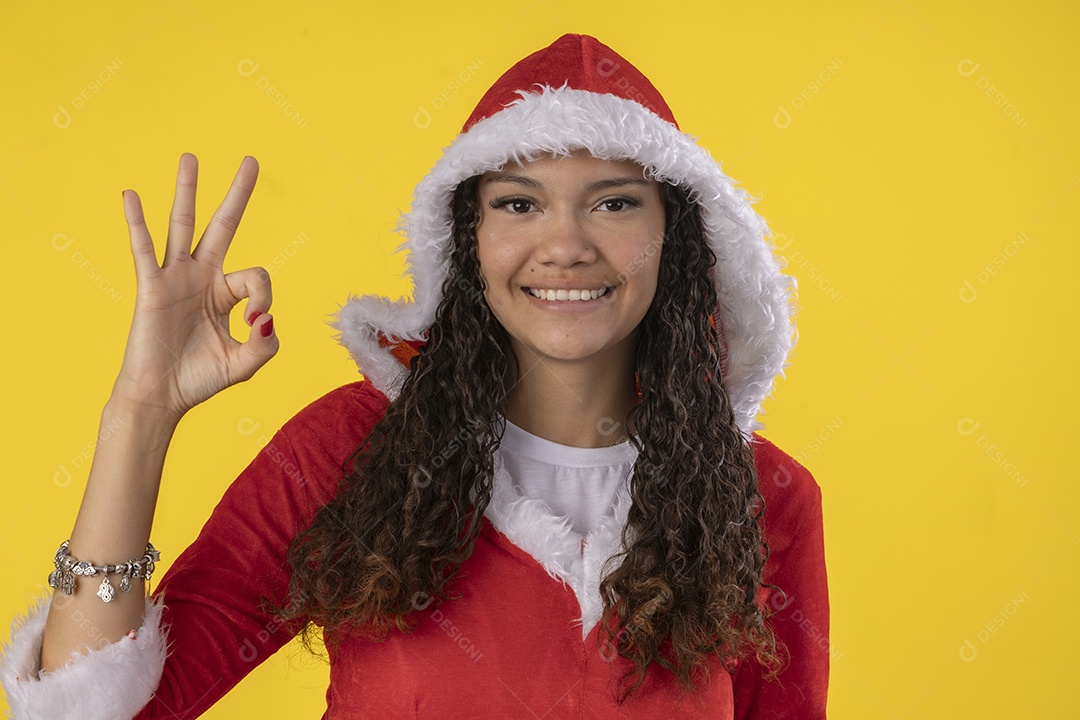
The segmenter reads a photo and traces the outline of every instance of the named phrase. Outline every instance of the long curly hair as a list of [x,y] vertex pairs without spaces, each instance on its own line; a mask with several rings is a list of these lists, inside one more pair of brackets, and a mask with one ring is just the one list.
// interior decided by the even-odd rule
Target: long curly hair
[[[718,305],[711,272],[716,260],[707,244],[698,206],[685,189],[662,182],[666,220],[656,295],[639,328],[635,374],[640,400],[625,419],[629,437],[639,452],[631,477],[632,504],[622,538],[625,551],[609,563],[618,566],[601,580],[603,646],[633,663],[620,680],[620,704],[642,684],[652,663],[674,673],[685,692],[708,678],[711,656],[731,670],[736,659],[751,655],[775,676],[784,651],[756,601],[768,552],[758,522],[765,505],[759,490],[752,449],[739,431],[720,372],[719,337],[710,317]],[[303,624],[302,641],[310,651],[321,626],[330,645],[355,632],[380,641],[393,630],[408,632],[415,628],[414,613],[434,602],[457,599],[451,581],[473,551],[493,489],[494,455],[504,430],[508,378],[518,371],[507,334],[485,302],[475,233],[480,217],[475,176],[459,185],[452,200],[453,250],[440,304],[424,345],[412,360],[402,388],[364,442],[344,463],[338,493],[293,540],[287,555],[292,570],[287,604],[269,603],[269,610],[284,621]]]

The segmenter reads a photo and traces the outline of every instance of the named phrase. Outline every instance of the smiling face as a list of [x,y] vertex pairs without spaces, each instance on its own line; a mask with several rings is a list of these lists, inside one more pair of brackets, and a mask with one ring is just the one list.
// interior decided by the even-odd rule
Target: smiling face
[[611,362],[615,368],[634,352],[637,328],[655,296],[665,224],[665,212],[658,181],[645,179],[641,166],[631,161],[600,160],[582,150],[566,156],[543,157],[481,176],[479,187],[480,222],[477,231],[478,252],[487,303],[510,337],[516,357],[528,366],[534,357],[557,362]]

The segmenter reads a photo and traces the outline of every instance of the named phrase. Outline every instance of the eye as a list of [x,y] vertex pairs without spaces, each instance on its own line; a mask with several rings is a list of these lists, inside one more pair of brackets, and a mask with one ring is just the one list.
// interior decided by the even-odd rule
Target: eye
[[628,197],[618,197],[603,200],[597,207],[607,212],[620,212],[629,208],[640,207],[642,203],[638,200]]
[[511,213],[518,214],[525,214],[534,208],[534,202],[528,199],[519,197],[510,197],[508,198],[497,198],[492,200],[488,205],[493,209],[507,208]]

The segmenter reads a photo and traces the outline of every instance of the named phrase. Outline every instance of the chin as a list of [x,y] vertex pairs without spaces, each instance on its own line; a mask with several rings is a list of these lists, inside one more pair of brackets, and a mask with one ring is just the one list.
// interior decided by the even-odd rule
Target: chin
[[556,339],[551,342],[540,342],[527,345],[528,351],[531,355],[538,356],[542,359],[563,362],[580,362],[597,361],[605,358],[605,352],[610,347],[606,345],[599,345],[593,342],[570,340],[560,340]]

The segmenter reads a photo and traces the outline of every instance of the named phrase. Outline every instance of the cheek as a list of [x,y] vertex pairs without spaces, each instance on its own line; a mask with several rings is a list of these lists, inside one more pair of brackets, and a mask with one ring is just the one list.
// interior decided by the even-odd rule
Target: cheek
[[649,234],[642,234],[634,245],[613,262],[628,285],[634,285],[643,290],[650,290],[655,287],[659,273],[660,261],[663,250],[663,243],[662,236]]
[[528,260],[528,244],[519,235],[500,231],[497,225],[479,226],[477,232],[477,249],[482,275],[487,281],[490,289],[498,289],[498,285],[505,286],[521,269]]
[[476,230],[477,256],[480,267],[480,273],[489,288],[492,284],[493,275],[498,265],[497,259],[498,249],[494,239],[494,235],[490,229],[481,223]]
[[652,304],[656,294],[658,284],[660,252],[656,252],[648,260],[646,264],[638,273],[639,279],[639,293],[641,302],[644,310],[647,311]]
[[507,248],[498,242],[494,232],[481,226],[477,230],[477,255],[480,266],[480,275],[483,281],[485,301],[501,323],[500,308],[506,303],[507,289],[509,278],[507,260]]

